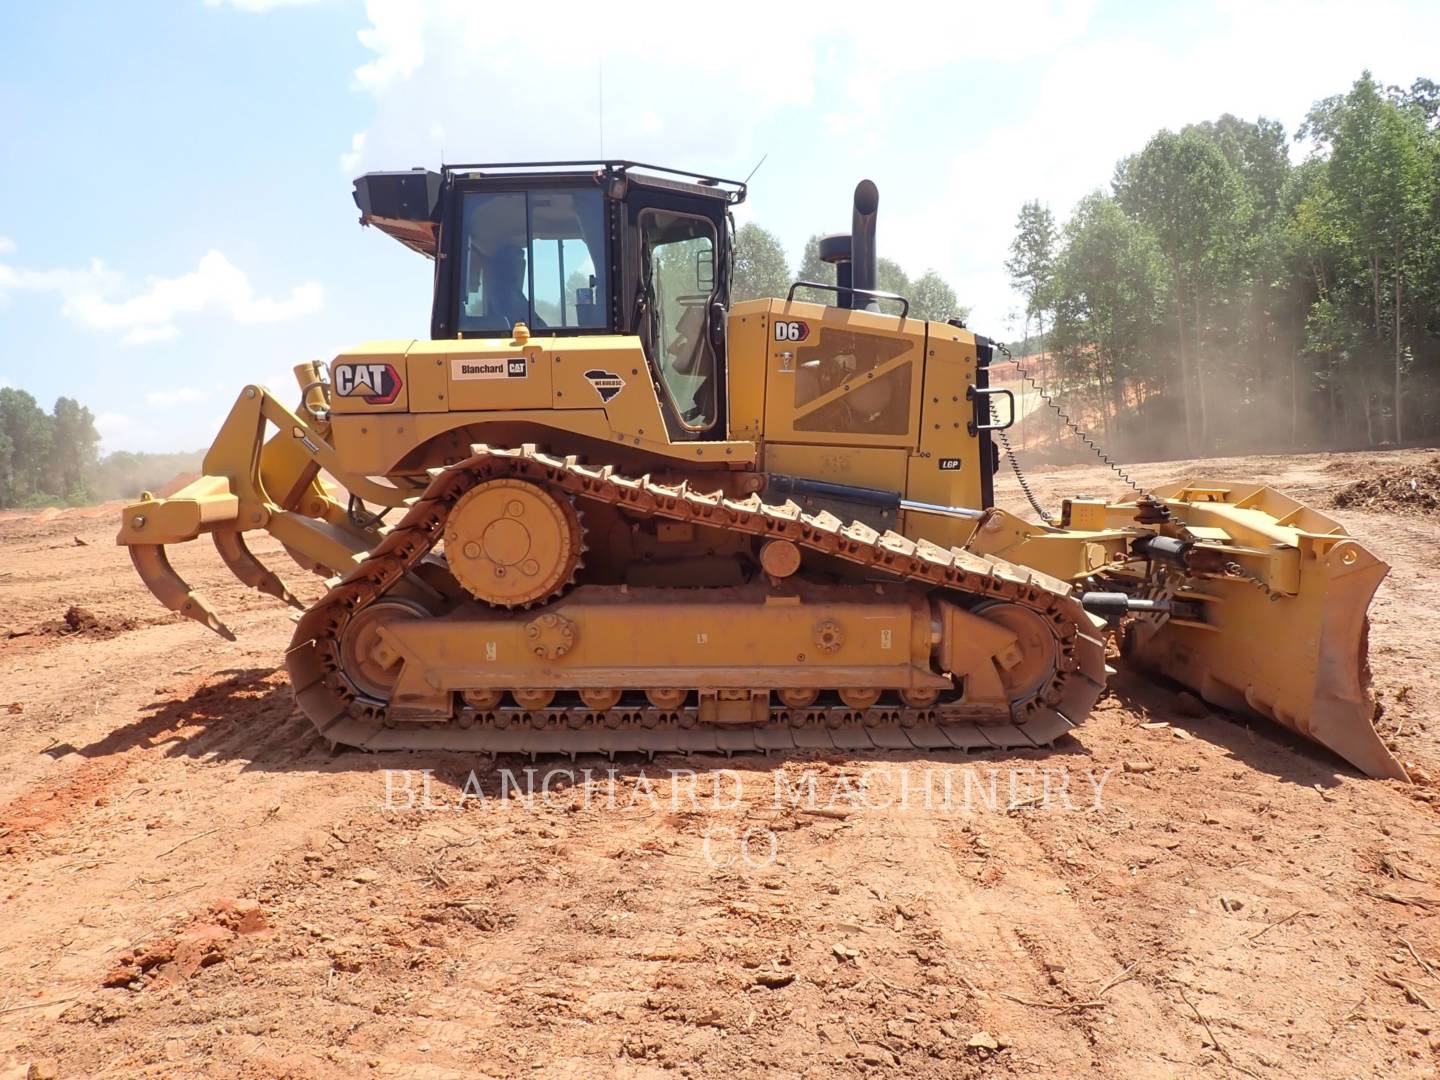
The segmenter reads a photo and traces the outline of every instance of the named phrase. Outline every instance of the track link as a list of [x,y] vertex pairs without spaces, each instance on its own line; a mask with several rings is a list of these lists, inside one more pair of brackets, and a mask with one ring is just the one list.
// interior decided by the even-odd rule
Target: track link
[[[874,750],[1031,748],[1048,745],[1084,719],[1103,688],[1106,675],[1103,638],[1067,583],[1013,564],[841,520],[827,513],[806,515],[795,504],[771,505],[756,495],[741,498],[622,476],[608,466],[593,468],[525,446],[515,450],[476,445],[466,461],[431,472],[428,487],[366,558],[300,617],[286,660],[298,703],[320,732],[334,742],[375,750],[426,749],[495,753],[736,752],[803,749]],[[1028,700],[1013,704],[1008,714],[979,715],[962,701],[920,709],[879,705],[861,711],[847,707],[772,708],[768,724],[745,725],[700,723],[695,709],[611,708],[459,709],[449,722],[401,723],[387,717],[386,703],[359,692],[343,671],[337,642],[352,617],[396,586],[437,545],[452,507],[475,484],[506,477],[523,479],[578,499],[609,503],[628,512],[791,541],[804,550],[837,558],[946,594],[961,604],[989,598],[1021,605],[1045,616],[1056,636],[1059,660],[1052,678]]]

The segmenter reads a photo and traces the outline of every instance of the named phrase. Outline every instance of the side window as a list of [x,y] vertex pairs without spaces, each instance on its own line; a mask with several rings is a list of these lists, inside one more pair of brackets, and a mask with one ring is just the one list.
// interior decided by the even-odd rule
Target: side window
[[529,194],[531,231],[531,263],[535,290],[534,307],[538,325],[550,328],[598,328],[606,325],[603,274],[596,268],[603,264],[603,239],[605,232],[602,200],[599,191],[534,191]]
[[605,328],[608,306],[604,276],[605,225],[602,199],[599,190],[537,190],[528,192],[472,193],[464,196],[461,293],[458,327],[461,331],[509,332],[516,322],[526,322],[533,331],[552,329]]
[[464,204],[464,243],[461,257],[463,272],[459,324],[460,330],[489,330],[507,333],[516,322],[527,322],[530,317],[527,245],[526,197],[525,193],[467,194]]
[[713,425],[717,412],[716,361],[707,331],[709,306],[714,292],[716,239],[713,224],[704,218],[658,210],[644,210],[640,216],[640,230],[645,259],[643,284],[648,325],[642,328],[663,385],[683,426],[692,431],[702,431]]

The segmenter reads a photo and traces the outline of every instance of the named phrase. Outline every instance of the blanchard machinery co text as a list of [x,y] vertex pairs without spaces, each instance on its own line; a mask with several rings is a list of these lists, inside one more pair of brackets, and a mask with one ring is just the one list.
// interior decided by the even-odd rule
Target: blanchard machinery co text
[[768,805],[776,809],[851,811],[913,809],[947,812],[1007,812],[1021,807],[1076,812],[1100,809],[1112,769],[1020,768],[978,768],[968,766],[942,769],[873,768],[838,774],[816,769],[775,773],[762,779],[733,770],[666,769],[652,774],[642,770],[532,767],[468,773],[458,782],[431,769],[383,769],[382,809],[454,811],[483,806],[556,807],[574,806],[612,810],[734,810],[743,806]]

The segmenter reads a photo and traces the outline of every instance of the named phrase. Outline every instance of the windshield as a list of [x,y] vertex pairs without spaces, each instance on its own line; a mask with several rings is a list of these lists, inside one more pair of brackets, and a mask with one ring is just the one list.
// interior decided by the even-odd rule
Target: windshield
[[606,325],[607,300],[603,273],[596,268],[604,266],[604,210],[598,190],[559,189],[524,192],[471,193],[464,196],[459,330],[509,332],[516,322],[525,322],[532,330],[602,328]]
[[696,432],[713,425],[716,415],[715,359],[707,330],[709,308],[715,288],[715,232],[711,222],[701,217],[649,209],[641,215],[641,231],[645,262],[649,344],[664,386],[684,427]]

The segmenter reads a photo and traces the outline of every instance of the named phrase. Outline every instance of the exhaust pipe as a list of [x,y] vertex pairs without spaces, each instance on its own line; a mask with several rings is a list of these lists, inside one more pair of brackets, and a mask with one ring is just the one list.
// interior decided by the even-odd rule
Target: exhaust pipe
[[850,234],[830,234],[822,237],[819,242],[819,256],[821,261],[835,266],[836,282],[838,289],[835,306],[847,309],[853,307],[852,280],[851,239]]
[[[854,288],[874,291],[877,286],[876,215],[878,208],[878,189],[872,181],[864,179],[856,186],[854,194],[851,241],[851,283]],[[873,297],[865,298],[853,297],[851,306],[871,311],[880,311],[879,302]]]

